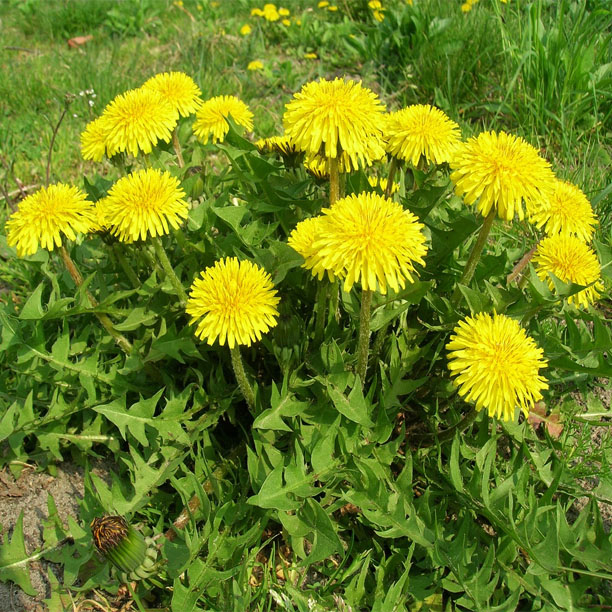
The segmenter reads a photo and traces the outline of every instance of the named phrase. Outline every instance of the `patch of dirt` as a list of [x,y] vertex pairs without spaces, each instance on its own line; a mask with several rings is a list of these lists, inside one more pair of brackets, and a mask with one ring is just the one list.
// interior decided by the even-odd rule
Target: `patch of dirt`
[[[23,525],[26,550],[29,554],[42,545],[42,524],[48,518],[47,499],[49,494],[53,496],[61,520],[66,525],[68,516],[78,517],[78,502],[84,495],[83,468],[70,463],[64,463],[57,466],[57,476],[53,477],[46,473],[38,473],[25,467],[16,481],[8,470],[0,471],[0,523],[5,533],[12,537],[12,530],[16,523],[21,512],[23,512]],[[0,612],[44,612],[46,606],[42,601],[50,596],[48,577],[48,568],[61,575],[59,568],[53,564],[45,561],[38,561],[30,564],[30,574],[32,584],[39,594],[35,597],[28,596],[17,586],[11,582],[0,582]],[[91,470],[106,481],[112,465],[100,462]]]

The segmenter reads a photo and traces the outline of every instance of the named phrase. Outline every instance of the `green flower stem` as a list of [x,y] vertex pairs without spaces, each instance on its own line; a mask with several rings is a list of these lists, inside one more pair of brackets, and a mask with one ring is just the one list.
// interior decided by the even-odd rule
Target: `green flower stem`
[[391,325],[391,322],[388,322],[377,332],[374,341],[370,355],[370,360],[374,361],[378,356],[382,348],[383,342],[387,335],[389,329]]
[[[530,262],[537,248],[539,243],[536,243],[521,259],[514,268],[512,272],[508,275],[506,281],[508,286],[521,274],[524,269]],[[526,281],[527,275],[525,274],[521,279],[519,283],[519,287],[523,288]]]
[[239,346],[237,345],[230,349],[231,353],[231,358],[232,364],[236,378],[242,393],[250,409],[253,410],[255,406],[255,398],[253,390],[249,384],[247,378],[244,368]]
[[384,196],[388,199],[390,199],[392,194],[393,181],[397,170],[400,168],[400,161],[396,157],[392,157],[392,159],[389,168],[388,177],[388,181]]
[[[458,284],[468,285],[473,277],[475,271],[483,249],[490,232],[492,225],[497,213],[496,208],[492,207],[488,215],[484,220],[475,244],[466,264],[461,278]],[[460,289],[457,285],[452,296],[451,302],[455,305],[457,304],[461,295]]]
[[178,137],[178,124],[173,131],[172,136],[172,141],[174,150],[176,155],[179,168],[184,168],[185,165],[180,144]]
[[370,320],[371,306],[373,291],[362,290],[362,296],[360,313],[359,332],[357,354],[357,366],[356,373],[359,377],[362,385],[364,384],[367,367],[370,335]]
[[176,274],[169,260],[160,238],[157,236],[151,238],[157,257],[168,279],[172,284],[181,303],[181,307],[185,306],[187,302],[187,294],[180,280]]
[[315,305],[315,320],[314,343],[316,347],[322,342],[324,334],[326,308],[329,291],[331,285],[325,277],[318,284]]
[[127,260],[124,255],[124,248],[123,244],[115,243],[112,248],[115,256],[122,269],[132,284],[135,289],[140,288],[141,284],[140,280]]
[[[132,345],[122,334],[115,329],[109,317],[105,313],[93,312],[105,329],[113,338],[117,344],[128,356],[132,350]],[[68,271],[78,288],[82,287],[83,283],[83,279],[77,267],[64,246],[60,246],[60,254]],[[92,307],[95,308],[98,306],[98,302],[90,292],[86,290],[86,294]]]
[[340,195],[339,175],[338,158],[329,158],[329,165],[330,187],[329,199],[330,207],[339,199]]

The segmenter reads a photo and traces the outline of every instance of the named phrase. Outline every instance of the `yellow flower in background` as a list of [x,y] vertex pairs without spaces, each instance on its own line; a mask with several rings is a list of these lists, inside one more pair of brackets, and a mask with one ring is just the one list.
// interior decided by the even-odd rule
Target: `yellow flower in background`
[[201,97],[201,91],[191,77],[181,72],[167,72],[158,74],[146,81],[142,87],[153,90],[161,94],[164,99],[170,103],[181,116],[185,117],[195,112],[202,102]]
[[279,15],[283,17],[287,17],[290,15],[290,11],[288,9],[281,7],[278,11]]
[[467,13],[471,11],[472,7],[472,6],[470,3],[466,2],[461,5],[461,10],[463,13]]
[[[329,178],[329,169],[327,160],[319,156],[306,156],[304,160],[304,166],[307,172],[316,178],[321,180]],[[338,169],[341,173],[342,170]]]
[[[384,194],[387,188],[388,182],[388,178],[371,176],[367,178],[369,183],[373,188],[379,188]],[[400,183],[394,182],[391,189],[391,194],[394,194],[398,192],[400,188]]]
[[550,276],[552,274],[565,283],[573,283],[585,286],[592,285],[569,297],[568,302],[580,307],[586,308],[597,300],[604,289],[601,279],[601,268],[595,252],[579,239],[573,236],[560,234],[546,238],[539,243],[533,259],[538,277],[547,281],[550,289],[554,291],[554,284]]
[[6,222],[7,244],[16,248],[19,258],[35,254],[41,248],[51,250],[62,245],[62,234],[70,240],[75,240],[77,233],[87,233],[95,225],[96,219],[94,204],[87,200],[87,196],[76,187],[58,183],[44,188],[24,198],[18,205],[17,209]]
[[261,268],[249,261],[240,261],[236,258],[224,258],[200,273],[202,278],[197,278],[192,284],[186,308],[187,314],[191,316],[190,324],[198,323],[194,334],[211,345],[217,340],[220,345],[228,344],[231,349],[236,345],[244,345],[249,346],[277,324],[277,306],[279,299],[272,283],[270,275]]
[[318,2],[317,7],[320,8],[325,8],[329,6],[330,2],[326,0],[322,0]]
[[111,156],[120,152],[126,152],[134,156],[140,151],[146,154],[150,153],[159,140],[169,142],[178,120],[178,111],[159,93],[147,88],[133,89],[119,95],[107,105],[103,114],[108,131],[106,144],[107,155]]
[[264,139],[260,139],[254,143],[255,145],[261,153],[277,152],[285,155],[296,154],[296,148],[287,136],[274,136]]
[[253,129],[253,115],[246,104],[234,96],[217,96],[206,101],[199,109],[196,114],[196,120],[193,125],[193,130],[196,136],[203,144],[207,144],[210,136],[213,143],[222,141],[229,130],[229,125],[226,119],[230,115],[234,122],[250,131]]
[[101,161],[106,151],[106,146],[108,131],[108,127],[105,116],[103,115],[87,124],[80,137],[81,145],[81,151],[82,155],[85,160],[91,160],[97,162]]
[[250,61],[246,68],[251,71],[263,70],[264,66],[262,62],[258,60]]
[[543,352],[515,320],[503,315],[481,313],[460,322],[454,329],[446,348],[449,352],[448,366],[454,379],[453,384],[459,388],[459,394],[466,402],[474,402],[477,410],[486,409],[489,416],[509,421],[514,420],[515,408],[519,407],[526,417],[536,401],[542,398],[542,390],[548,388],[547,382],[539,373],[540,369],[547,367],[547,362],[543,357]]
[[274,4],[269,3],[264,5],[263,12],[263,16],[267,21],[274,22],[279,20],[280,18],[279,12]]
[[363,167],[384,156],[382,134],[384,106],[374,92],[362,86],[360,82],[336,78],[333,82],[323,79],[307,83],[286,106],[283,122],[286,134],[295,144],[297,149],[313,155],[318,154],[327,158],[338,158],[341,152],[347,154],[351,161],[353,167]]
[[373,10],[381,9],[382,8],[382,4],[380,0],[370,0],[368,3],[368,7]]
[[381,10],[376,10],[374,11],[373,12],[373,17],[374,17],[376,21],[381,22],[384,20],[384,12]]
[[406,2],[409,6],[413,6],[413,0],[406,0]]
[[416,168],[422,156],[430,163],[439,164],[450,161],[451,156],[459,144],[461,136],[459,126],[438,108],[428,105],[414,105],[388,114],[384,124],[384,135],[387,142],[386,149],[388,153],[402,160],[411,162]]
[[593,235],[597,220],[590,203],[584,193],[576,186],[569,182],[555,179],[553,191],[549,198],[535,205],[528,219],[539,228],[544,227],[546,234],[550,235],[563,234],[572,234],[586,242],[590,241]]
[[312,258],[315,252],[313,246],[319,235],[320,228],[326,221],[324,216],[309,218],[299,222],[288,238],[288,245],[301,255],[306,262],[301,266],[312,270],[313,275],[322,280],[326,272],[331,283],[336,277],[332,271],[319,267],[315,270],[311,269],[317,264]]
[[451,160],[450,165],[453,170],[450,177],[455,186],[455,192],[459,197],[463,196],[465,203],[472,206],[478,199],[477,208],[485,218],[493,207],[501,219],[510,220],[516,215],[522,220],[524,216],[523,202],[530,209],[536,203],[548,197],[554,186],[554,175],[548,162],[539,156],[535,148],[519,137],[501,132],[485,132],[459,145]]
[[107,195],[100,203],[101,209],[100,215],[113,234],[124,242],[132,242],[139,239],[145,240],[148,235],[161,236],[169,233],[169,225],[176,229],[188,215],[189,205],[185,199],[185,192],[180,188],[179,181],[169,173],[153,169],[145,169],[130,174],[120,179],[112,186]]
[[307,59],[318,59],[317,53],[309,52],[304,54],[304,58]]
[[253,8],[252,10],[251,8],[251,16],[258,16],[263,17],[264,15],[264,13],[262,9],[257,8]]
[[250,25],[248,24],[244,24],[240,29],[239,31],[242,36],[246,36],[250,34],[252,31],[252,29]]
[[364,291],[378,290],[385,295],[388,287],[396,291],[415,280],[415,263],[423,264],[427,249],[425,236],[422,231],[424,227],[410,211],[404,209],[401,205],[374,193],[364,192],[337,200],[331,208],[322,209],[324,220],[318,228],[318,236],[312,246],[312,255],[306,260],[305,267],[312,269],[313,275],[320,275],[322,270],[332,272],[336,276],[344,278],[344,291],[348,292],[356,282],[360,282]]
[[289,27],[291,25],[291,21],[288,19],[283,19],[281,22],[284,26]]
[[331,6],[327,6],[327,10],[331,12],[335,12],[338,11],[338,7],[334,5],[329,5]]

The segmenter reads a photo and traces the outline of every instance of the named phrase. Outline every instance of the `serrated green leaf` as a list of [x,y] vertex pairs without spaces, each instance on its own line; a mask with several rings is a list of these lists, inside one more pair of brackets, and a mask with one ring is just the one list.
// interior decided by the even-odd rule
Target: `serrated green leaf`
[[42,294],[45,284],[44,282],[41,282],[30,296],[24,305],[18,317],[23,320],[39,320],[44,317],[45,311],[43,310],[41,302],[42,298]]
[[327,390],[332,401],[336,409],[348,419],[365,427],[372,428],[374,424],[369,417],[369,412],[370,408],[362,393],[360,384],[356,381],[354,386],[348,396],[344,395],[334,384],[327,382]]
[[28,562],[39,557],[34,553],[28,556],[25,546],[23,530],[23,511],[19,515],[11,539],[5,532],[3,535],[0,548],[0,581],[5,582],[9,580],[15,583],[28,595],[35,596],[37,592],[32,585],[29,573]]

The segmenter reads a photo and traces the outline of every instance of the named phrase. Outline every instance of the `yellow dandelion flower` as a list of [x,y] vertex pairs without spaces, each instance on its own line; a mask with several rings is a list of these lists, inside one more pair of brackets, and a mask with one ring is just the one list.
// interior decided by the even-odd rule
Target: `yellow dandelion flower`
[[87,196],[76,187],[58,183],[41,189],[23,199],[6,223],[7,237],[7,245],[16,247],[18,257],[23,257],[35,254],[40,247],[50,251],[62,245],[61,233],[71,240],[76,240],[76,233],[87,233],[95,223],[96,219],[93,203],[87,200]]
[[250,34],[252,31],[252,29],[250,25],[248,24],[244,24],[240,29],[240,31],[239,31],[242,36],[246,36]]
[[382,4],[380,0],[370,0],[368,3],[368,7],[373,10],[381,9],[382,8]]
[[312,52],[309,52],[304,54],[304,58],[307,59],[318,59],[318,57],[316,53]]
[[[375,188],[379,188],[385,194],[388,184],[388,179],[383,177],[368,176],[368,181],[371,187]],[[400,188],[400,183],[394,182],[391,188],[391,194],[394,194],[398,192]]]
[[207,144],[209,137],[212,137],[213,143],[222,141],[229,130],[229,125],[226,119],[230,115],[234,122],[250,131],[253,129],[253,115],[246,104],[234,96],[217,96],[206,101],[196,113],[196,120],[193,125],[193,130],[196,136],[203,144]]
[[107,196],[102,201],[102,215],[112,234],[117,236],[122,242],[130,242],[140,239],[144,240],[149,234],[154,237],[169,234],[169,225],[176,229],[188,215],[189,205],[185,199],[185,192],[180,188],[179,181],[169,173],[153,169],[145,169],[133,173],[118,180],[110,189]]
[[251,71],[254,71],[263,70],[264,66],[262,62],[258,60],[253,60],[247,65],[247,69]]
[[136,90],[131,90],[117,96],[104,110],[104,116],[108,127],[107,142],[107,153],[110,157],[116,153],[126,151],[135,157],[139,150],[146,154],[150,153],[159,140],[170,141],[178,119],[178,114],[176,109],[156,91],[141,88]]
[[527,416],[534,403],[542,398],[542,390],[548,388],[547,382],[539,373],[539,369],[547,367],[547,362],[543,357],[543,352],[525,332],[516,321],[504,315],[481,313],[459,322],[445,348],[449,351],[448,364],[452,376],[456,376],[452,383],[459,388],[459,395],[469,402],[474,402],[477,410],[487,409],[489,416],[512,422],[516,406]]
[[450,177],[455,186],[455,192],[459,197],[463,196],[466,204],[471,205],[478,199],[478,209],[485,218],[493,207],[501,219],[510,220],[517,214],[520,220],[524,218],[523,202],[529,207],[536,202],[548,197],[554,185],[554,175],[548,162],[539,156],[535,148],[519,137],[500,132],[485,132],[460,144],[452,157],[450,165],[453,170]]
[[263,12],[263,16],[267,21],[274,22],[279,20],[280,16],[278,11],[275,5],[270,3],[264,5]]
[[437,108],[429,105],[413,105],[393,113],[389,113],[385,119],[384,132],[387,142],[386,151],[392,155],[402,160],[409,161],[416,167],[423,156],[429,163],[439,164],[450,161],[451,156],[460,142],[460,132],[458,124],[453,121],[443,112]]
[[327,6],[327,10],[331,12],[336,12],[338,11],[338,7],[335,5],[329,5],[331,6]]
[[263,17],[264,15],[264,13],[262,9],[258,8],[254,8],[252,9],[251,10],[251,16],[256,16]]
[[291,25],[291,21],[290,20],[285,18],[281,22],[284,26],[289,27]]
[[382,22],[384,19],[384,11],[382,10],[374,10],[372,14],[375,20],[379,22]]
[[155,75],[146,81],[142,87],[156,91],[167,101],[168,101],[181,116],[185,117],[195,112],[202,102],[201,97],[201,91],[192,78],[181,72],[168,72]]
[[192,284],[186,308],[187,314],[191,316],[190,324],[197,323],[196,336],[211,345],[218,339],[220,345],[228,344],[231,349],[236,345],[250,345],[277,324],[278,311],[276,306],[280,300],[272,283],[270,275],[258,266],[248,261],[240,261],[236,258],[226,258],[201,272],[201,278],[197,278]]
[[265,139],[261,139],[255,142],[255,145],[258,149],[260,153],[270,153],[275,152],[284,155],[289,155],[297,153],[295,147],[287,136],[273,136]]
[[555,179],[554,184],[554,189],[549,198],[534,206],[529,218],[530,222],[534,223],[539,228],[545,225],[545,231],[547,235],[566,234],[572,234],[586,242],[590,241],[594,232],[597,220],[592,208],[585,194],[576,186],[569,182]]
[[283,7],[280,7],[278,11],[279,15],[283,17],[288,17],[290,14],[290,10],[287,9]]
[[550,290],[555,289],[550,273],[565,283],[574,283],[588,287],[568,298],[568,302],[578,307],[586,308],[597,300],[604,289],[601,279],[601,268],[595,252],[577,237],[560,234],[546,238],[539,243],[533,259],[538,277],[543,280],[547,280]]
[[372,160],[380,159],[384,154],[382,135],[384,106],[374,92],[362,86],[360,82],[348,81],[337,78],[332,82],[323,78],[319,81],[307,83],[293,98],[287,105],[283,120],[285,132],[293,141],[298,149],[314,155],[319,154],[327,158],[337,158],[342,151],[349,156],[353,167],[363,167],[371,164]]
[[[316,264],[312,257],[314,253],[313,246],[319,235],[319,229],[326,221],[324,216],[312,217],[299,222],[295,228],[291,233],[288,240],[288,245],[301,255],[305,259],[305,263],[301,266],[311,270]],[[322,280],[326,272],[330,281],[333,282],[336,277],[332,271],[319,267],[315,272],[313,269],[313,275]]]
[[95,222],[92,226],[91,231],[94,232],[99,232],[108,230],[109,226],[106,215],[106,210],[105,203],[106,197],[99,199],[94,205],[95,215]]
[[336,201],[332,207],[322,210],[325,220],[319,228],[319,235],[313,246],[313,254],[306,262],[306,267],[311,268],[314,274],[320,274],[321,269],[331,271],[337,276],[344,278],[344,290],[349,292],[355,282],[360,282],[364,291],[377,289],[384,295],[389,285],[395,292],[405,287],[406,281],[412,283],[416,275],[414,263],[424,264],[424,257],[427,251],[426,238],[422,232],[423,226],[411,212],[404,210],[401,205],[374,193],[364,192],[358,195],[351,195]]
[[472,9],[472,5],[468,2],[466,2],[461,5],[461,10],[463,13],[467,13],[471,11]]
[[330,5],[329,1],[325,0],[322,0],[318,2],[317,7],[320,8],[326,8]]
[[81,145],[81,151],[82,155],[85,160],[91,160],[95,162],[100,162],[106,152],[106,146],[108,131],[109,131],[105,116],[103,115],[88,123],[80,137]]
[[329,170],[327,161],[319,156],[313,156],[311,157],[306,157],[304,161],[304,166],[307,172],[316,178],[321,180],[329,178]]

